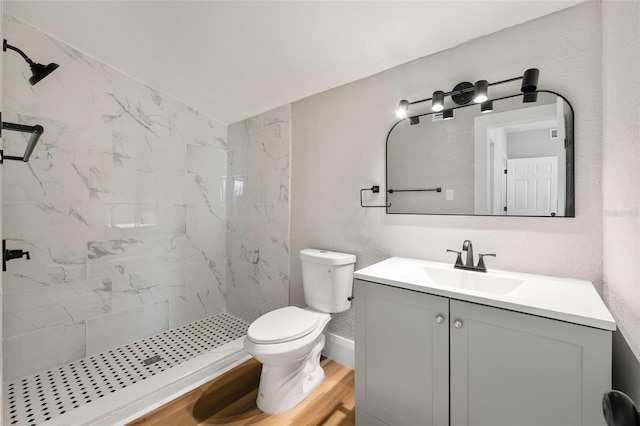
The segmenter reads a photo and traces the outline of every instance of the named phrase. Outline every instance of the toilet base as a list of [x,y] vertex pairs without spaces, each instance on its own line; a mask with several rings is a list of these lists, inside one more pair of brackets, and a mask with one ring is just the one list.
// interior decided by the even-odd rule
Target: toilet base
[[325,344],[325,336],[321,333],[314,343],[313,348],[307,357],[285,365],[275,366],[263,364],[257,400],[257,405],[260,410],[269,414],[277,414],[290,410],[303,400],[323,381],[325,376],[324,371],[320,365],[320,356]]

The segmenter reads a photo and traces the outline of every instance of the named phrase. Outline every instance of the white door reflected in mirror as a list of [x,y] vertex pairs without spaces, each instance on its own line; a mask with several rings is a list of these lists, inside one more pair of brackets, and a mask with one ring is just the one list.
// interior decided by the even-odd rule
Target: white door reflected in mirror
[[506,215],[513,216],[554,216],[558,210],[558,157],[543,157],[541,158],[527,158],[507,160],[507,204]]

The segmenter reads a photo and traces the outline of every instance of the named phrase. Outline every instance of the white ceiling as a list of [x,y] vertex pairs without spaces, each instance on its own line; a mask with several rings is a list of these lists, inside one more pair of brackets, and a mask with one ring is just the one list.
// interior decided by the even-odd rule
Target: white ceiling
[[231,123],[334,87],[342,85],[481,36],[575,5],[583,0],[563,1],[481,1],[156,1],[23,1],[4,1],[4,10],[121,71],[226,123]]

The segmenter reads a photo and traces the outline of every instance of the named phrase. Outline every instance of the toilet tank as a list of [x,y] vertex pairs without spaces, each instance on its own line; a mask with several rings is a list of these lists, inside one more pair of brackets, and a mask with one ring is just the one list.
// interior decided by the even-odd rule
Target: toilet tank
[[351,295],[352,291],[354,267],[356,259],[355,255],[316,249],[305,249],[300,251],[300,257],[302,270],[305,301],[308,306],[322,312],[331,313],[337,313],[349,309],[351,303],[348,299]]

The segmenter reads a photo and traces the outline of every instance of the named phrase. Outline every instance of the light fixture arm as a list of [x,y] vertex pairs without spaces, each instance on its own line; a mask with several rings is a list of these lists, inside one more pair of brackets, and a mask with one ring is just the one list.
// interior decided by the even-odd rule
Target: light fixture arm
[[6,39],[4,39],[3,42],[3,51],[7,51],[7,49],[12,50],[16,52],[21,55],[26,62],[31,66],[34,62],[21,50],[20,49],[8,44]]

